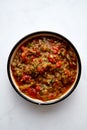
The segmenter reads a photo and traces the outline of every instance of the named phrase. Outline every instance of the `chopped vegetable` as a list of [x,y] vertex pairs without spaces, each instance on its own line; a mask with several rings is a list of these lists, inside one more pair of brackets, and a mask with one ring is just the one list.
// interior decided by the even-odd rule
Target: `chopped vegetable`
[[76,78],[77,70],[77,58],[75,53],[71,46],[58,39],[50,37],[39,37],[41,38],[33,39],[25,43],[20,47],[19,48],[15,54],[12,61],[11,66],[12,73],[16,82],[18,85],[21,92],[28,96],[32,98],[37,99],[44,101],[46,101],[58,98],[59,97],[65,93],[71,86],[74,82]]

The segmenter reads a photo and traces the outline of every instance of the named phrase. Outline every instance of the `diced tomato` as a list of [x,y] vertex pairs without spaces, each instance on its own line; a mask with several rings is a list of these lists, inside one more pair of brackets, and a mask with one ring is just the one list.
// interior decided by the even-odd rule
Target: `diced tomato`
[[59,48],[55,46],[53,46],[52,49],[53,53],[56,54],[58,53]]
[[70,62],[69,64],[71,68],[76,69],[77,65],[75,62]]
[[39,59],[39,63],[42,63],[42,59]]
[[22,77],[21,81],[24,82],[22,81],[26,82],[24,81],[30,82],[31,80],[31,76],[29,75],[25,75],[25,73]]
[[22,57],[23,62],[27,64],[28,62],[28,58],[26,57]]
[[40,66],[38,66],[37,69],[37,71],[41,74],[46,70]]
[[31,61],[33,61],[37,58],[35,56],[32,56]]
[[28,59],[26,55],[26,51],[24,51],[23,53],[22,51],[21,57],[23,61],[23,62],[27,63],[28,61]]
[[41,54],[39,50],[36,50],[36,56],[40,56]]
[[55,61],[54,59],[50,58],[49,57],[49,61],[52,63],[56,62]]
[[41,86],[38,84],[36,84],[36,91],[40,91],[41,90]]
[[59,52],[57,50],[53,50],[53,53],[56,54]]
[[53,99],[57,96],[53,93],[49,93],[48,97],[49,101],[51,99]]
[[56,59],[55,58],[52,54],[49,54],[48,57],[48,59],[51,63],[55,63]]
[[35,88],[29,87],[28,92],[29,95],[34,98],[36,97],[36,92]]
[[21,46],[21,50],[24,51],[25,51],[25,46]]
[[42,70],[42,69],[39,65],[37,68],[38,73],[39,72],[43,71]]
[[64,71],[67,76],[70,76],[71,74],[69,70],[65,69]]
[[60,83],[58,83],[55,81],[54,80],[53,87],[58,88],[59,84]]
[[56,61],[56,67],[59,68],[61,67],[62,61],[58,61],[57,63]]
[[72,83],[76,80],[75,79],[73,76],[71,79],[71,83]]
[[39,50],[37,48],[33,47],[33,51],[35,51],[36,55],[36,56],[40,56],[41,54]]
[[34,47],[32,48],[34,52],[35,51],[38,49]]
[[21,54],[22,59],[23,58],[25,57],[25,53],[23,51]]
[[55,57],[51,54],[49,54],[48,57],[49,59],[53,59]]

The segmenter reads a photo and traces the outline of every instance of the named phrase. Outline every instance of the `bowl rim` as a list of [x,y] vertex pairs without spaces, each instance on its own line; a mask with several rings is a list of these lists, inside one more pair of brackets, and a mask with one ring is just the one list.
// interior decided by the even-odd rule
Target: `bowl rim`
[[[64,100],[65,99],[73,92],[75,88],[76,88],[81,76],[81,68],[82,70],[81,64],[81,60],[78,52],[76,48],[72,43],[71,41],[70,41],[64,36],[58,33],[51,31],[36,31],[38,32],[34,32],[25,36],[22,38],[15,44],[10,52],[9,57],[8,55],[7,66],[7,72],[9,80],[11,84],[14,89],[20,96],[26,100],[35,104],[42,105],[49,105],[57,103]],[[31,100],[25,96],[21,93],[19,91],[13,82],[12,78],[11,77],[10,70],[10,66],[11,58],[15,50],[18,46],[19,45],[26,39],[29,37],[36,35],[40,35],[43,34],[53,35],[61,38],[70,44],[70,45],[74,50],[76,54],[78,61],[78,73],[77,78],[75,82],[75,83],[72,88],[69,92],[67,90],[67,92],[63,97],[58,100],[54,100],[53,102],[43,102],[39,103],[33,100],[33,97],[32,99],[32,100]]]

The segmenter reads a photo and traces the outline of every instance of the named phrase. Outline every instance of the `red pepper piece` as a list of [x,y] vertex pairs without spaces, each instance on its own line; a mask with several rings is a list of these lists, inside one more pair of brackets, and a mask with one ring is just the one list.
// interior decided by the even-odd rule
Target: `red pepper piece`
[[62,63],[62,61],[58,61],[57,63],[56,61],[56,67],[59,68],[61,67]]

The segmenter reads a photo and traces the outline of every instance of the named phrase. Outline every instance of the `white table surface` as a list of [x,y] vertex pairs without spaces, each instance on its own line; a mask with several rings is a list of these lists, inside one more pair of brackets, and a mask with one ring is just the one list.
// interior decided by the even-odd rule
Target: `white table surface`
[[[0,130],[87,130],[87,0],[0,0]],[[8,79],[7,72],[7,60],[10,52],[13,47],[16,43],[18,41],[23,37],[28,34],[36,31],[40,31],[41,30],[47,30],[56,32],[61,34],[68,38],[74,45],[77,49],[80,55],[82,63],[82,73],[81,78],[77,87],[75,90],[68,98],[61,102],[53,105],[46,106],[42,106],[36,105],[26,101],[17,94],[12,87]]]

